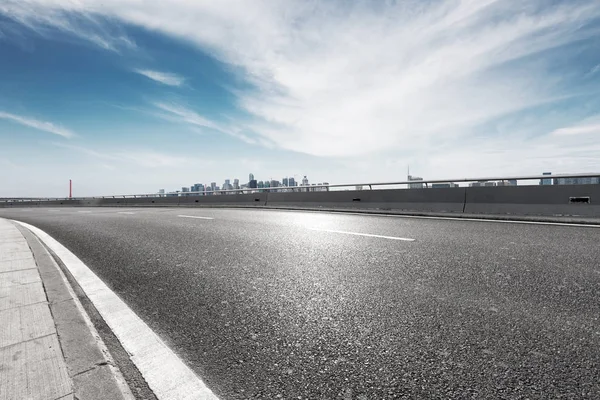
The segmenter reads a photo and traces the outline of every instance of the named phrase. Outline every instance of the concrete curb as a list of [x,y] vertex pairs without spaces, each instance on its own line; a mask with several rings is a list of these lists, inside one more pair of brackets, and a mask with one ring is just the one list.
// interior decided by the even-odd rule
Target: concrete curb
[[132,400],[134,397],[107,349],[63,273],[51,254],[29,230],[15,224],[26,239],[36,261],[56,328],[69,376],[73,383],[74,398],[81,400],[114,399]]

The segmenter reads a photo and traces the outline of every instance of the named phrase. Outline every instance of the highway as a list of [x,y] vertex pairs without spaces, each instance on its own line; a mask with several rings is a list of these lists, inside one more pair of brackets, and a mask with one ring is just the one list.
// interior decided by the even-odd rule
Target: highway
[[169,344],[221,399],[361,399],[424,398],[600,398],[600,227],[569,226],[315,212],[238,209],[183,208],[66,208],[0,209],[0,217],[26,222],[42,229],[71,250]]

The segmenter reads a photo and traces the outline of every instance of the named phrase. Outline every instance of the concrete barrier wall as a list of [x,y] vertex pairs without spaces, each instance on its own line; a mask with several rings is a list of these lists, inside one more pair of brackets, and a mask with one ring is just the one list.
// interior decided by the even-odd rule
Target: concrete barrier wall
[[[422,189],[367,190],[355,191],[265,193],[230,195],[163,197],[117,198],[23,202],[8,202],[0,203],[0,207],[21,207],[124,206],[128,207],[145,206],[159,206],[208,207],[221,206],[313,208],[384,210],[411,212],[461,213],[476,214],[499,214],[552,216],[556,215],[589,216],[600,217],[600,185],[550,185],[541,186],[485,187]],[[589,199],[589,203],[582,201],[578,203],[571,203],[570,198]]]
[[420,189],[372,190],[325,192],[301,192],[279,193],[269,193],[267,199],[267,205],[272,206],[308,207],[366,209],[441,212],[462,212],[464,206],[465,188],[443,188],[439,189]]
[[[524,215],[560,215],[583,216],[600,216],[600,185],[543,185],[539,186],[491,187],[475,187],[467,189],[466,196],[465,213],[505,214]],[[570,198],[589,198],[589,203],[571,203]]]

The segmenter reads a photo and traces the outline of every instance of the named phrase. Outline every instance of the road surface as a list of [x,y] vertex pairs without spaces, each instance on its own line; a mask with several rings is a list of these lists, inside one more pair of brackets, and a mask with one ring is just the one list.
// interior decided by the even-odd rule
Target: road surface
[[293,211],[179,208],[39,208],[33,209],[0,209],[0,217],[27,222],[47,232],[77,255],[116,293],[223,399],[540,398],[600,398],[600,227],[589,227],[376,216]]

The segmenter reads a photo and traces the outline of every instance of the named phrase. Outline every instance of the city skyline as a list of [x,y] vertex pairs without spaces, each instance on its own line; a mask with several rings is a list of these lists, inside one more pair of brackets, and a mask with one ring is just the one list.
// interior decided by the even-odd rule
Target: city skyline
[[221,180],[248,169],[260,176],[284,177],[290,170],[332,182],[393,181],[410,165],[420,175],[441,178],[534,174],[551,170],[557,173],[600,170],[600,59],[599,44],[600,3],[593,0],[522,1],[346,2],[255,1],[248,3],[189,1],[174,7],[162,1],[110,0],[3,0],[0,13],[0,196],[63,196],[65,180],[73,179],[78,195],[148,192],[178,182],[196,182],[199,174]]

